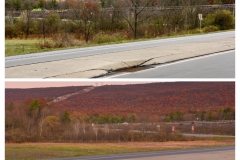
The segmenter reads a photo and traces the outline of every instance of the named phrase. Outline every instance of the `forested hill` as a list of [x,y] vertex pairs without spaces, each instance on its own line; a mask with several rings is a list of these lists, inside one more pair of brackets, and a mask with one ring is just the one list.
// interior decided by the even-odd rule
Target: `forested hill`
[[6,89],[6,102],[24,101],[24,100],[33,98],[37,99],[44,98],[49,102],[60,96],[68,94],[72,94],[72,96],[57,102],[52,105],[58,110],[68,110],[69,112],[73,112],[107,114],[123,114],[138,113],[161,114],[168,114],[173,111],[180,110],[186,113],[205,110],[214,111],[221,107],[235,107],[235,82],[168,82],[166,83],[135,84],[133,85],[105,85],[96,87],[87,92],[76,92],[91,87],[89,86],[68,87],[46,88],[24,89]]
[[101,114],[116,113],[120,114],[139,113],[162,114],[167,114],[171,112],[171,111],[180,110],[184,112],[193,112],[197,110],[201,111],[206,110],[216,111],[220,107],[235,107],[235,83],[231,82],[213,82],[215,83],[207,82],[202,83],[200,82],[173,82],[171,83],[156,83],[148,84],[126,85],[113,85],[97,87],[89,92],[76,95],[69,98],[63,102],[59,102],[56,107],[65,109],[71,111],[78,111],[84,113],[96,113]]

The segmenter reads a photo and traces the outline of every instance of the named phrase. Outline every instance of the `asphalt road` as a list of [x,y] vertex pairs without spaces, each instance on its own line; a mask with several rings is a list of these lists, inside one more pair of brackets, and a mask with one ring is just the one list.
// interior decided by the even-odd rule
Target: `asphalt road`
[[235,50],[231,51],[228,51],[200,57],[189,59],[163,65],[159,65],[153,68],[136,72],[120,73],[107,77],[108,78],[235,78]]
[[189,42],[198,42],[205,41],[211,39],[215,39],[231,37],[235,37],[235,31],[228,31],[230,32],[225,32],[209,34],[190,36],[175,38],[170,38],[158,40],[153,40],[137,42],[119,44],[111,45],[107,45],[94,47],[90,47],[77,49],[73,49],[63,50],[57,51],[45,52],[30,54],[25,55],[11,56],[5,58],[5,66],[6,68],[16,66],[46,62],[68,59],[76,58],[109,53],[125,51],[142,49],[147,48],[157,47],[169,45],[178,44]]
[[[64,160],[111,160],[136,159],[147,159],[157,157],[158,160],[161,157],[165,157],[164,159],[171,159],[170,157],[168,158],[166,157],[170,156],[184,156],[190,154],[200,154],[202,155],[210,153],[218,153],[222,153],[226,154],[226,152],[231,151],[235,151],[235,146],[230,146],[228,147],[209,148],[192,149],[180,150],[165,151],[153,152],[136,153],[128,154],[104,155],[100,156],[94,156],[78,157],[68,158],[64,158]],[[54,160],[61,160],[61,158],[57,158],[59,159],[51,159]],[[207,156],[209,157],[207,158],[212,159],[210,155]],[[196,155],[195,158],[193,156],[192,159],[196,159]],[[234,159],[234,155],[232,155],[233,157]]]

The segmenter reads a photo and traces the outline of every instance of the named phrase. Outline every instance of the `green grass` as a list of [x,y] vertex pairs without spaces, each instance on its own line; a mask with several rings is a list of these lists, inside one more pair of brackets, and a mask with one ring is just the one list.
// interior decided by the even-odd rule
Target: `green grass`
[[40,52],[48,51],[53,50],[55,49],[40,49],[38,46],[39,43],[43,43],[43,40],[41,39],[6,39],[5,42],[5,56],[9,56],[25,54]]
[[5,143],[5,159],[8,160],[12,159],[17,160],[23,159],[30,160],[38,159],[57,158],[71,157],[84,156],[103,155],[112,154],[133,153],[140,152],[146,152],[166,150],[174,150],[196,148],[207,148],[225,146],[231,146],[235,145],[235,139],[218,139],[216,140],[201,140],[197,141],[167,142],[138,142],[116,143],[24,143],[20,144],[12,143]]
[[[6,39],[5,42],[5,56],[10,56],[26,54],[32,53],[49,51],[58,50],[68,49],[79,48],[88,47],[105,45],[114,44],[127,43],[131,42],[135,42],[151,40],[155,40],[162,39],[179,37],[195,35],[199,35],[201,33],[196,33],[192,34],[188,33],[181,33],[183,34],[178,34],[168,35],[160,37],[152,38],[142,38],[134,40],[135,39],[126,40],[122,40],[117,42],[101,43],[102,44],[90,43],[88,44],[84,43],[83,42],[81,46],[66,47],[64,48],[49,48],[41,49],[38,44],[41,43],[43,43],[43,39]],[[46,39],[46,41],[50,42],[53,40],[49,39]],[[219,32],[224,32],[222,31],[216,31]]]
[[141,149],[134,148],[130,149],[125,147],[117,146],[111,147],[113,146],[93,146],[95,145],[89,146],[81,146],[81,144],[74,144],[70,146],[62,144],[63,145],[51,145],[37,144],[14,144],[10,145],[6,145],[5,152],[5,157],[6,160],[11,159],[30,159],[38,159],[53,158],[57,158],[62,157],[60,158],[69,157],[83,156],[98,155],[114,154],[129,153],[134,152],[153,151],[150,149]]

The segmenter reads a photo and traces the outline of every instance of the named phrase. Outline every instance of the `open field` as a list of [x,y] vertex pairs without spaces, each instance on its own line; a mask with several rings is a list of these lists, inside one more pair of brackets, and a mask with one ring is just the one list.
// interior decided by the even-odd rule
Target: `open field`
[[148,152],[155,151],[170,150],[174,150],[196,148],[204,148],[224,146],[235,146],[235,139],[221,139],[217,140],[209,139],[210,140],[196,141],[191,141],[185,142],[187,141],[177,142],[143,142],[111,143],[22,143],[24,144],[6,143],[5,146],[5,160],[12,159],[39,159],[63,157],[88,156],[93,155],[118,154],[125,153]]

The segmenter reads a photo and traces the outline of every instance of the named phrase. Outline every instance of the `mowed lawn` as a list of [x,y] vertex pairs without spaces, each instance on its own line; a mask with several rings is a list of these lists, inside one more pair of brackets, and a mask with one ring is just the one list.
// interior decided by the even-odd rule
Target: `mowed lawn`
[[71,157],[82,156],[98,155],[115,154],[127,153],[142,152],[146,152],[166,150],[191,149],[190,148],[214,147],[225,146],[235,146],[235,139],[221,139],[219,140],[212,140],[194,141],[172,142],[136,142],[114,143],[24,143],[20,144],[12,143],[5,143],[5,159],[7,160],[14,159],[18,160],[23,159],[36,159],[57,158]]

